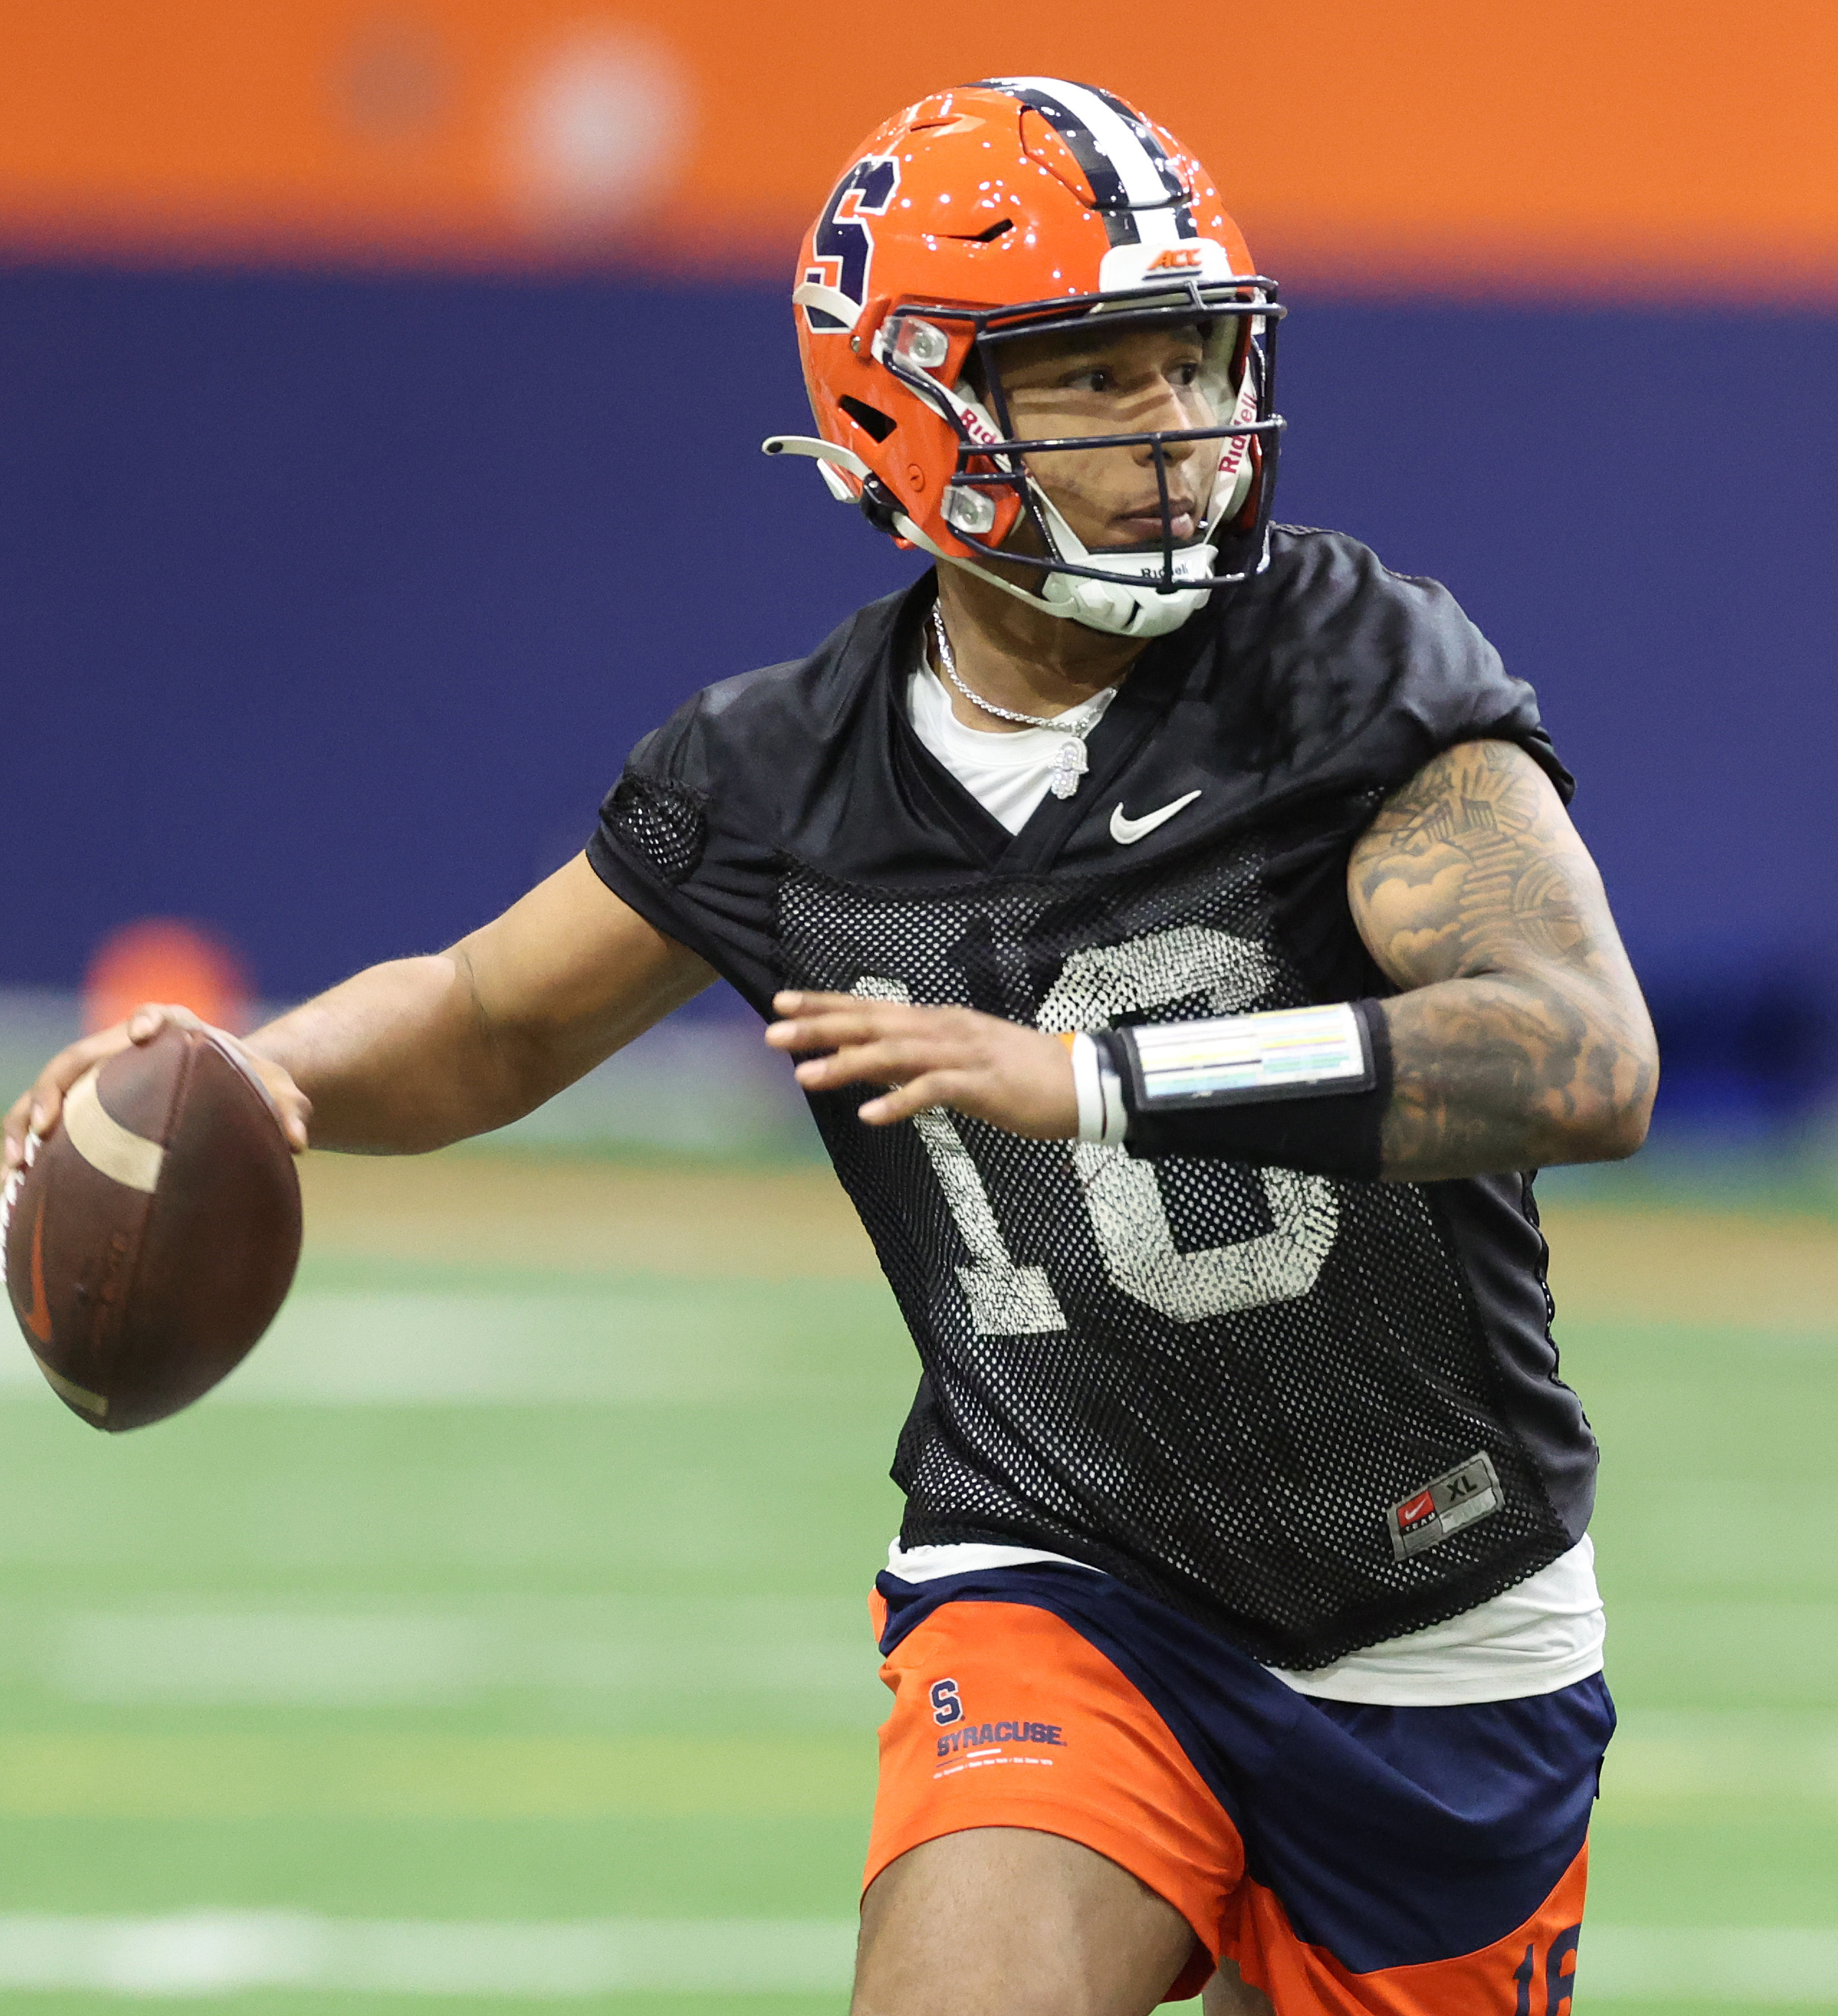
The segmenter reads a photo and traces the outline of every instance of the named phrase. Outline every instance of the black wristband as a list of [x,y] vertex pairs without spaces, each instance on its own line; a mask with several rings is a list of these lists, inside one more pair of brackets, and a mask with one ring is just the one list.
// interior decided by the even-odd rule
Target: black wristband
[[1132,1029],[1092,1032],[1092,1039],[1120,1084],[1128,1119],[1124,1144],[1134,1156],[1147,1158],[1175,1155],[1283,1167],[1307,1173],[1376,1180],[1380,1173],[1382,1127],[1393,1089],[1393,1063],[1386,1020],[1379,1002],[1368,998],[1350,1004],[1360,1024],[1368,1067],[1362,1082],[1346,1087],[1328,1085],[1287,1093],[1221,1093],[1167,1106],[1144,1095],[1144,1074]]

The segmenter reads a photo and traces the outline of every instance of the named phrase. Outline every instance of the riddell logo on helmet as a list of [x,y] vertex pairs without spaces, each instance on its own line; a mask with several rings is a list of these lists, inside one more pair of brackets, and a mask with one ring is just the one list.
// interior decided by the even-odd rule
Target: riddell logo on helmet
[[999,445],[1005,437],[973,406],[960,409],[960,416],[965,430],[973,441],[980,445]]

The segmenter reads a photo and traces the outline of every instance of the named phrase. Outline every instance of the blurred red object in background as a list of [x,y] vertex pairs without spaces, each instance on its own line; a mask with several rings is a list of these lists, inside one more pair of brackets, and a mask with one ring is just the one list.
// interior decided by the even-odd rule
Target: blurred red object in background
[[85,1027],[92,1031],[111,1026],[142,1003],[182,1004],[214,1026],[239,1032],[248,1025],[250,991],[246,974],[236,953],[225,941],[196,924],[175,920],[149,919],[120,927],[106,937],[91,959],[85,978],[83,1006]]

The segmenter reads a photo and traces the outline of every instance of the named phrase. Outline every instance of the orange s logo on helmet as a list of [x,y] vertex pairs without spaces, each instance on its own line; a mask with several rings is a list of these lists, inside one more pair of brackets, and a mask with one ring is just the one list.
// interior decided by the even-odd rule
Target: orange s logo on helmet
[[[858,162],[840,182],[812,230],[810,261],[804,270],[805,286],[825,287],[860,308],[865,301],[874,250],[873,233],[864,218],[886,214],[899,185],[899,162],[892,156],[871,156]],[[808,303],[804,311],[807,327],[814,331],[845,331],[851,325],[839,316]]]

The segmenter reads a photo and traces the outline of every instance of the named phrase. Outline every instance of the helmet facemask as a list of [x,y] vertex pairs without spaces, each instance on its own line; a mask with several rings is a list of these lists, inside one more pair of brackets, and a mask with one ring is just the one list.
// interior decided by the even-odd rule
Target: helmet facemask
[[[1176,293],[1164,286],[989,312],[905,305],[890,314],[874,342],[876,359],[952,423],[959,441],[941,515],[976,560],[946,552],[902,518],[892,530],[1050,613],[1112,634],[1149,638],[1178,628],[1215,589],[1241,581],[1263,565],[1281,419],[1273,411],[1275,305],[1271,283],[1252,278],[1220,285],[1189,282]],[[1138,333],[1192,339],[1177,402],[1190,426],[1106,431],[1103,396],[1053,385],[1053,363],[1102,365],[1119,341]],[[1139,537],[1119,543],[1095,502],[1120,481],[1119,455],[1131,456],[1138,492],[1128,499]],[[1110,401],[1121,420],[1142,398]],[[1089,460],[1109,457],[1101,480]]]

